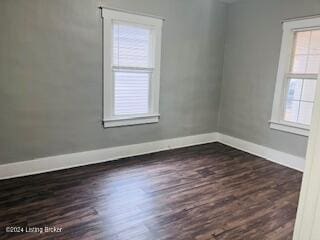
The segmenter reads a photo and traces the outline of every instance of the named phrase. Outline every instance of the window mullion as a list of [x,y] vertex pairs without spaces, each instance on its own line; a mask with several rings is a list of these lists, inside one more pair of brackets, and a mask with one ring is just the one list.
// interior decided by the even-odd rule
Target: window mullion
[[301,107],[301,103],[302,97],[304,86],[305,80],[302,80],[302,86],[299,98],[299,106],[298,110],[297,117],[296,121],[299,122],[300,113]]

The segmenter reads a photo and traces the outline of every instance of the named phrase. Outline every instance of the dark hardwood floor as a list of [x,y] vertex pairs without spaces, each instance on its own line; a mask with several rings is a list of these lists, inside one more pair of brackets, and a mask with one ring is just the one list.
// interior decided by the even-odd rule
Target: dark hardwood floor
[[[0,239],[92,239],[125,240],[235,240],[291,239],[292,235],[302,175],[301,173],[218,143],[214,143],[134,157],[116,161],[15,179],[0,181]],[[32,230],[32,227],[62,227],[61,232],[51,233],[5,233],[5,227],[17,227]]]

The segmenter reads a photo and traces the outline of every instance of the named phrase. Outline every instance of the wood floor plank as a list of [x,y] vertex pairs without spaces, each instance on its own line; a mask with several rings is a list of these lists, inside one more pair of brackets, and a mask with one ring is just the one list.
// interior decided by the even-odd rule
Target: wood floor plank
[[[43,239],[73,239],[142,240],[265,240],[278,240],[291,239],[292,235],[300,189],[302,174],[294,170],[272,163],[254,155],[217,143],[213,143],[127,158],[122,160],[13,179],[0,181],[0,239],[24,240]],[[49,233],[9,233],[4,230],[9,226],[26,228],[62,227],[61,232]]]

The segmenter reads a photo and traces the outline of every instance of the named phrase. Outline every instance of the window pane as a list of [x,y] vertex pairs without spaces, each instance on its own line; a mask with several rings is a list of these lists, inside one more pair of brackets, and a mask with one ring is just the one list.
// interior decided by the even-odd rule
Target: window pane
[[307,69],[306,73],[311,73],[318,74],[318,73],[320,69],[319,70],[320,62],[320,55],[309,55],[307,67]]
[[128,115],[145,114],[149,112],[149,91],[150,73],[130,72],[114,72],[114,82],[115,88],[114,97],[115,101],[114,106],[114,115]]
[[309,31],[304,31],[302,32],[297,32],[295,38],[296,36],[295,49],[295,54],[308,54],[308,50],[310,39],[311,32]]
[[315,98],[316,86],[316,80],[304,80],[302,94],[301,100],[305,101],[309,101],[313,102]]
[[298,123],[305,124],[305,125],[309,125],[311,124],[312,112],[313,107],[313,103],[305,102],[301,102],[300,105],[299,115],[298,119]]
[[289,82],[287,97],[288,100],[300,100],[301,96],[302,87],[303,81],[302,79],[290,79]]
[[294,56],[292,68],[292,72],[295,73],[305,73],[306,71],[308,56],[306,55],[297,55],[295,56]]
[[311,37],[310,50],[310,54],[320,54],[320,30],[314,30],[316,31],[312,31]]
[[284,119],[287,121],[293,122],[297,122],[298,115],[299,111],[299,101],[289,100],[286,103],[285,110],[285,114]]
[[291,72],[304,74],[305,73],[312,74],[316,74],[319,72],[320,62],[320,30],[311,31],[295,32],[295,42],[293,52],[292,63],[292,67]]
[[133,26],[123,24],[113,23],[113,64],[117,66],[136,67],[150,67],[150,46],[151,40],[150,38],[151,34],[151,30],[146,28]]

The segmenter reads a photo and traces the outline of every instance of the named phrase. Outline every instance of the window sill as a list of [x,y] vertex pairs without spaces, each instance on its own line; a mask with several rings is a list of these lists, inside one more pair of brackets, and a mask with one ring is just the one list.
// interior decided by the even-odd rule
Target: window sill
[[159,122],[160,115],[148,115],[146,116],[129,117],[125,118],[117,118],[107,119],[103,121],[103,124],[104,128],[111,128],[115,127],[128,126],[146,124],[155,123]]
[[278,122],[270,121],[270,128],[273,129],[281,131],[286,132],[292,133],[297,135],[306,136],[308,137],[309,135],[309,129],[307,127],[303,128],[305,127],[296,126],[289,124]]

